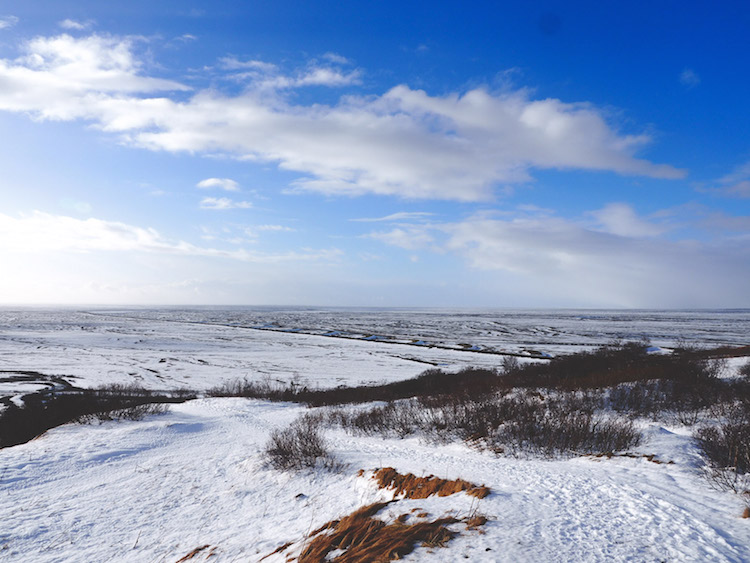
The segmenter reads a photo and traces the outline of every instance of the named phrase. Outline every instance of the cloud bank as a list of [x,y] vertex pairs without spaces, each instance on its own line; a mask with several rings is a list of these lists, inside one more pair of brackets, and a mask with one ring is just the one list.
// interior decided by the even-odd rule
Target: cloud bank
[[750,225],[745,222],[743,235],[703,243],[690,240],[674,241],[654,237],[665,230],[664,226],[637,216],[633,210],[624,204],[611,204],[587,215],[595,218],[595,224],[541,215],[501,219],[478,215],[459,222],[401,226],[388,231],[370,233],[369,237],[411,252],[417,250],[455,255],[476,271],[491,273],[505,291],[514,291],[556,303],[583,303],[600,306],[667,308],[737,306],[750,306],[746,286],[750,273]]
[[290,189],[344,195],[374,194],[467,201],[491,200],[498,185],[529,181],[532,169],[574,169],[603,171],[660,178],[681,178],[685,171],[637,157],[637,152],[652,140],[646,134],[624,134],[606,120],[604,113],[588,103],[568,103],[552,98],[534,100],[524,90],[498,94],[483,88],[437,96],[399,84],[380,95],[344,94],[336,104],[295,104],[292,90],[308,87],[344,88],[361,83],[359,70],[343,70],[344,58],[329,55],[288,76],[273,64],[227,58],[219,62],[229,78],[244,85],[240,94],[228,94],[216,89],[194,90],[178,82],[148,75],[136,52],[143,38],[97,35],[75,38],[65,34],[53,37],[38,37],[24,44],[22,55],[15,59],[0,59],[0,110],[27,113],[37,119],[85,120],[107,132],[118,134],[125,144],[156,151],[222,154],[250,161],[272,163],[301,175]]

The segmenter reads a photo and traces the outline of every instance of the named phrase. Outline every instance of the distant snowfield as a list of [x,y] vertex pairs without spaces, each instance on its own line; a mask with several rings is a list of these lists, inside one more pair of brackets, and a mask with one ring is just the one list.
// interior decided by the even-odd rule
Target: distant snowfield
[[[149,309],[76,311],[72,310],[0,308],[0,371],[29,370],[52,376],[62,376],[77,386],[92,386],[129,381],[153,389],[189,388],[203,390],[229,380],[242,379],[274,381],[320,387],[388,382],[412,377],[433,366],[454,371],[466,366],[498,367],[504,356],[474,352],[472,348],[517,354],[556,355],[603,345],[618,339],[650,339],[656,346],[673,346],[679,342],[703,345],[747,345],[750,332],[750,311],[657,312],[575,311],[499,311],[403,310],[381,311],[245,308],[209,309]],[[31,391],[28,382],[19,388],[0,382],[0,395]],[[272,331],[245,327],[274,327]],[[349,338],[323,335],[346,334]]]
[[[640,458],[574,458],[549,461],[496,456],[459,443],[439,445],[413,438],[402,440],[351,436],[340,430],[326,430],[334,455],[346,465],[341,472],[281,472],[265,466],[261,453],[273,428],[283,427],[308,409],[291,404],[239,399],[200,399],[171,407],[170,413],[141,421],[61,426],[26,444],[0,450],[0,561],[97,561],[174,562],[200,546],[209,545],[191,561],[242,561],[256,561],[288,542],[301,542],[307,533],[366,504],[392,498],[356,471],[391,466],[402,472],[464,479],[491,487],[492,495],[481,500],[461,494],[435,499],[399,501],[381,513],[385,519],[420,508],[436,518],[450,512],[461,517],[477,511],[490,519],[479,531],[465,531],[444,548],[417,548],[405,561],[750,561],[750,520],[741,520],[743,501],[735,494],[713,490],[700,473],[701,460],[686,428],[643,422],[646,441],[632,453],[654,455],[663,465]],[[455,370],[467,365],[498,366],[503,356],[455,350],[198,323],[189,316],[207,312],[170,312],[172,320],[156,317],[167,313],[150,311],[124,312],[119,316],[87,312],[0,309],[0,372],[0,379],[24,370],[62,377],[79,387],[126,381],[157,389],[191,388],[201,390],[234,378],[267,379],[325,387],[397,380],[415,376],[433,365]],[[516,321],[502,325],[506,339],[486,329],[493,320],[485,316],[457,321],[446,313],[434,318],[431,335],[426,317],[415,316],[415,330],[400,313],[383,324],[403,323],[399,337],[432,341],[452,323],[463,323],[463,331],[451,340],[518,351],[529,346],[548,354],[605,343],[613,338],[580,316],[563,319],[550,333]],[[711,314],[700,321],[648,314],[621,329],[652,336],[653,343],[664,347],[679,339],[740,344],[747,334],[748,312]],[[302,326],[308,332],[371,326],[378,315],[363,320],[352,313],[350,322],[331,314]],[[19,395],[41,385],[10,380],[0,385],[0,395]],[[288,319],[275,326],[296,329]],[[263,561],[286,561],[283,553]],[[223,315],[210,321],[238,322]]]
[[[368,477],[356,477],[356,470],[392,466],[402,472],[465,479],[491,487],[492,495],[480,501],[463,493],[449,497],[403,501],[391,505],[383,515],[393,517],[417,507],[437,518],[449,512],[462,517],[476,510],[491,520],[478,532],[456,525],[462,535],[443,548],[419,548],[405,559],[411,561],[661,561],[750,561],[750,524],[739,517],[742,507],[738,496],[711,490],[695,469],[696,454],[686,435],[657,425],[648,427],[650,438],[639,450],[675,464],[656,464],[641,458],[577,458],[559,461],[519,460],[476,451],[462,444],[434,445],[411,439],[354,438],[340,431],[327,432],[335,455],[348,465],[341,473],[316,472],[284,473],[263,466],[260,453],[272,428],[286,425],[305,408],[243,399],[204,399],[173,406],[171,413],[142,421],[59,427],[31,443],[2,450],[0,481],[0,559],[11,561],[176,561],[196,548],[209,544],[214,554],[210,561],[255,561],[289,541],[299,541],[312,529],[370,503],[390,498],[390,494],[377,489]],[[285,561],[280,554],[264,561]]]
[[[56,311],[10,312],[0,310],[0,371],[29,370],[48,375],[63,376],[75,385],[87,387],[113,383],[132,382],[153,389],[188,388],[202,390],[236,379],[264,380],[320,387],[388,382],[413,377],[431,367],[454,369],[469,365],[495,367],[503,361],[501,356],[462,351],[270,331],[217,325],[137,319]],[[13,392],[13,385],[0,383],[0,395]]]

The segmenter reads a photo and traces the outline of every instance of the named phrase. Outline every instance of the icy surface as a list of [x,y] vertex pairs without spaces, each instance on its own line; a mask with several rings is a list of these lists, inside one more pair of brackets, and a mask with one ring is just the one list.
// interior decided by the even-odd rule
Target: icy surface
[[[462,534],[444,549],[417,549],[405,561],[750,561],[750,521],[739,518],[744,504],[738,495],[712,490],[700,472],[701,462],[689,428],[642,422],[646,439],[632,454],[655,455],[662,465],[641,457],[573,458],[550,461],[501,457],[460,444],[437,445],[414,439],[401,440],[351,436],[339,430],[326,430],[334,455],[345,465],[341,472],[311,471],[294,474],[269,469],[260,455],[272,429],[285,426],[306,409],[296,405],[239,399],[201,399],[171,407],[170,413],[141,421],[61,426],[28,443],[0,450],[0,561],[175,561],[204,544],[209,546],[192,561],[219,561],[255,561],[287,542],[301,542],[307,533],[368,503],[391,498],[356,470],[392,466],[402,472],[464,479],[489,486],[494,493],[481,501],[464,495],[394,503],[379,516],[390,520],[417,507],[434,517],[480,513],[490,518],[481,533],[456,527]],[[14,310],[0,308],[0,394],[17,402],[20,394],[70,383],[81,386],[133,382],[156,389],[205,388],[236,378],[267,379],[325,387],[397,380],[413,376],[434,365],[454,370],[467,365],[498,366],[504,356],[467,350],[519,353],[532,359],[610,343],[614,339],[650,339],[658,354],[681,342],[703,345],[748,344],[749,312],[537,312],[289,310],[261,309]],[[748,359],[732,359],[734,371]],[[285,561],[283,553],[264,561]]]

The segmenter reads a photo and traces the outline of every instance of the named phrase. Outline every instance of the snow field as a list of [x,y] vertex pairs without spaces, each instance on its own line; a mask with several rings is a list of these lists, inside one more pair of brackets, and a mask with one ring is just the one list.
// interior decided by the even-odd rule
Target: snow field
[[[712,490],[695,467],[696,453],[686,433],[644,422],[648,439],[637,451],[675,464],[656,464],[645,459],[584,457],[552,461],[498,457],[458,443],[439,445],[412,438],[403,440],[351,436],[339,430],[326,430],[334,455],[347,466],[340,474],[314,470],[291,474],[270,469],[260,456],[271,429],[286,426],[306,409],[295,405],[240,399],[202,399],[170,407],[172,412],[137,422],[113,422],[88,426],[66,424],[29,443],[0,451],[0,559],[10,561],[94,561],[173,562],[206,543],[216,550],[210,561],[256,561],[288,541],[300,542],[307,533],[366,504],[392,498],[366,477],[356,477],[357,470],[393,466],[400,472],[462,479],[489,486],[493,493],[482,501],[466,495],[403,501],[389,505],[378,517],[392,519],[417,507],[436,518],[449,512],[460,517],[478,512],[491,520],[478,531],[463,530],[446,548],[418,549],[404,559],[410,561],[597,561],[750,561],[750,524],[739,517],[743,506],[738,496]],[[264,561],[285,561],[284,554]]]

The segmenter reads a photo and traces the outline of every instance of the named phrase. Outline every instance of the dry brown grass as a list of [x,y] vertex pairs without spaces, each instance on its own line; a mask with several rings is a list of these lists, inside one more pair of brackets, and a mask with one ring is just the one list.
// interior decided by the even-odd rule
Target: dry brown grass
[[[183,563],[194,558],[197,555],[211,546],[207,544],[196,548],[187,554],[183,557],[176,561],[176,563]],[[214,552],[213,548],[207,555],[206,558],[211,557]]]
[[[461,519],[448,515],[428,521],[429,514],[420,508],[412,508],[411,513],[401,513],[390,523],[375,517],[383,508],[399,501],[395,500],[367,505],[340,519],[330,521],[308,534],[306,542],[301,548],[294,548],[292,543],[285,544],[263,558],[289,550],[287,562],[309,563],[333,562],[337,563],[386,562],[398,559],[420,546],[429,547],[443,547],[460,532],[447,528],[450,524],[464,523],[468,531],[476,531],[487,522],[487,517],[474,513]],[[392,468],[382,468],[373,475],[381,488],[392,488],[395,496],[403,494],[406,498],[423,499],[433,495],[446,496],[459,492],[465,492],[480,499],[486,497],[490,491],[487,487],[480,486],[458,479],[451,481],[437,478],[433,476],[418,478],[411,474],[401,475]],[[357,475],[362,476],[366,473],[361,470]],[[414,517],[415,523],[408,523]]]
[[435,495],[442,497],[451,495],[460,492],[465,492],[469,495],[481,499],[489,495],[490,489],[484,486],[478,486],[462,479],[448,480],[439,478],[431,475],[426,477],[417,477],[410,473],[405,475],[399,474],[393,467],[377,469],[373,477],[381,488],[394,490],[394,496],[404,495],[405,498],[416,499],[423,499]]
[[742,518],[746,518],[744,519],[750,518],[750,507],[745,507],[744,512],[743,510]]
[[[399,520],[389,525],[373,516],[390,503],[385,502],[368,505],[339,520],[329,522],[315,532],[297,559],[298,563],[319,563],[323,561],[332,561],[338,563],[351,563],[367,561],[382,562],[398,559],[411,552],[418,546],[441,547],[458,534],[445,526],[460,521],[452,517],[446,517],[431,521],[408,525]],[[326,559],[330,552],[343,549],[344,552],[331,559]]]
[[481,515],[475,515],[466,520],[466,530],[474,530],[486,524],[488,520],[485,516]]

